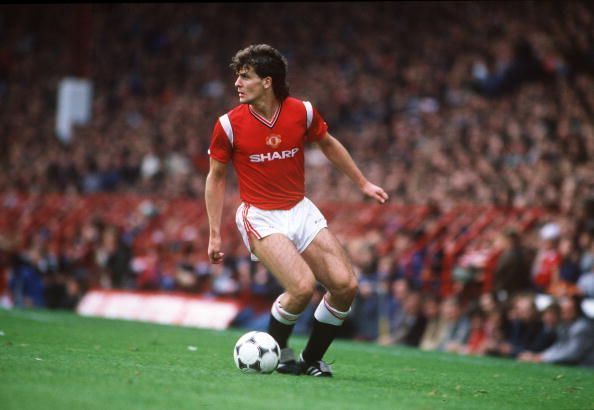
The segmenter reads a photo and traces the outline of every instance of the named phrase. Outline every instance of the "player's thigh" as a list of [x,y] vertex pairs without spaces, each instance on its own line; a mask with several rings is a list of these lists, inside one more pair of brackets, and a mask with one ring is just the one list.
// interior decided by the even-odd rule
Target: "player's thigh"
[[347,288],[351,288],[356,285],[356,278],[350,260],[343,247],[332,233],[327,228],[323,228],[316,236],[307,248],[303,251],[302,256],[310,267],[318,281],[324,285],[331,292]]
[[316,281],[311,269],[299,253],[294,244],[284,235],[275,233],[258,240],[251,234],[251,250],[276,278],[287,291],[298,294],[311,292],[314,289]]

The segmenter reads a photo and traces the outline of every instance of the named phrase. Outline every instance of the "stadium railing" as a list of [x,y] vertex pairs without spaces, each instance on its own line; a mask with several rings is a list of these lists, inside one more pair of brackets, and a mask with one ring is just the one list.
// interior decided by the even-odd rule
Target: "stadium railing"
[[[33,235],[45,229],[52,249],[62,249],[77,240],[81,227],[96,220],[113,225],[124,231],[135,230],[135,235],[132,249],[135,256],[142,256],[159,247],[158,255],[168,264],[175,264],[175,256],[165,245],[175,242],[182,243],[192,242],[199,248],[206,247],[208,236],[208,224],[203,199],[174,198],[169,199],[131,194],[113,194],[105,193],[82,196],[63,194],[33,195],[21,195],[12,193],[0,195],[0,235],[13,239],[18,249],[25,248]],[[345,239],[356,237],[372,229],[377,229],[386,239],[377,252],[387,254],[393,251],[391,239],[400,232],[418,232],[416,237],[396,262],[406,264],[418,252],[425,249],[422,279],[425,285],[438,282],[440,293],[445,296],[452,292],[452,269],[464,251],[482,241],[489,251],[484,268],[483,290],[491,290],[493,273],[500,251],[493,246],[493,236],[509,228],[514,228],[522,234],[544,217],[545,213],[539,209],[504,209],[491,206],[460,205],[444,211],[432,210],[428,207],[396,204],[385,206],[368,203],[327,203],[319,204],[330,224]],[[443,266],[437,278],[432,275],[427,264],[431,256],[440,251],[444,252]],[[223,229],[226,236],[235,244],[240,243],[233,218],[225,218]],[[206,254],[205,248],[195,250]]]

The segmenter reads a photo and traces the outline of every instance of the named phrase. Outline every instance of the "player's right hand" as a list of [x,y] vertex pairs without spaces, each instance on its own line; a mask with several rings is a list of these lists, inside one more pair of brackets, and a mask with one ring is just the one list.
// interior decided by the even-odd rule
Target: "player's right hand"
[[218,264],[223,262],[224,253],[220,251],[221,247],[221,242],[220,238],[212,238],[209,239],[208,252],[210,262],[214,264]]

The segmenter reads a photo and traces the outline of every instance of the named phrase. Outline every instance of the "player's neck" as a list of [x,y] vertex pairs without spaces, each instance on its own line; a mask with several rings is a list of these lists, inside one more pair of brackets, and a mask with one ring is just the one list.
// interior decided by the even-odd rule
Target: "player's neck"
[[255,101],[250,104],[253,110],[265,118],[269,120],[273,118],[280,105],[280,103],[273,94],[269,95],[265,95],[261,98]]

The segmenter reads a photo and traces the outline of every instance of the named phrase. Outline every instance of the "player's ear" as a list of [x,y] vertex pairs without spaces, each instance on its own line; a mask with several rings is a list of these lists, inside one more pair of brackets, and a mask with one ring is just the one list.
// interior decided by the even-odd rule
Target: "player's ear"
[[266,76],[268,77],[263,78],[263,84],[265,89],[272,87],[272,78],[270,76]]

